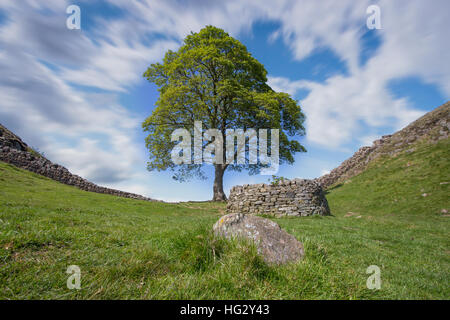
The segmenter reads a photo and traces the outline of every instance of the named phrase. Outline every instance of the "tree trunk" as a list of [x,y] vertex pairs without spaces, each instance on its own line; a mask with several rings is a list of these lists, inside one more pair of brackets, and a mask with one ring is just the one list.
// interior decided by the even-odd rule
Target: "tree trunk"
[[213,188],[213,201],[226,201],[227,199],[225,194],[223,190],[223,178],[224,172],[226,168],[225,166],[220,164],[216,164],[215,167],[215,178]]

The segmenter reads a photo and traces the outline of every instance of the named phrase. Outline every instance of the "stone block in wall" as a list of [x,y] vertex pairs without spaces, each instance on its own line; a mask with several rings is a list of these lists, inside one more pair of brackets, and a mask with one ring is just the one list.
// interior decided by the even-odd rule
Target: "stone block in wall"
[[277,216],[283,216],[287,215],[292,216],[329,215],[330,212],[327,200],[321,186],[315,180],[298,179],[281,181],[278,185],[266,184],[235,186],[230,191],[227,207],[227,212],[231,213],[270,214]]

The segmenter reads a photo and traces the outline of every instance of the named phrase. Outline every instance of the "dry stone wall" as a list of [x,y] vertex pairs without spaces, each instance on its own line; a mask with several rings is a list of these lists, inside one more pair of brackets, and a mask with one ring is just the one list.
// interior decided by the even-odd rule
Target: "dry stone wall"
[[227,207],[228,213],[259,214],[266,214],[278,216],[297,216],[326,215],[330,214],[329,206],[324,193],[320,185],[313,180],[299,179],[281,181],[277,184],[257,184],[251,185],[235,186],[231,189]]
[[32,151],[20,138],[4,127],[0,124],[0,160],[14,165],[20,168],[28,170],[65,184],[74,186],[86,191],[108,194],[123,197],[151,201],[155,200],[139,195],[122,191],[99,186],[77,175],[73,174],[63,166],[53,163],[44,157],[37,153]]

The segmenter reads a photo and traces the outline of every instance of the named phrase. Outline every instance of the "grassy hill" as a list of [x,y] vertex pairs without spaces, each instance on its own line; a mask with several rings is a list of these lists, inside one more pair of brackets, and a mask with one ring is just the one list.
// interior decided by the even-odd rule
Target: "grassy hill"
[[[446,139],[432,145],[424,141],[414,144],[415,152],[399,152],[393,157],[381,157],[371,163],[366,171],[331,189],[327,195],[333,216],[325,217],[281,218],[274,220],[304,243],[306,256],[301,262],[281,267],[267,267],[249,244],[215,240],[210,231],[213,224],[224,211],[226,205],[211,203],[193,203],[171,204],[141,201],[82,191],[10,165],[0,162],[0,299],[119,299],[382,299],[450,299],[450,217],[443,209],[449,210],[450,154],[450,140]],[[381,269],[382,289],[373,291],[366,288],[366,267],[377,264]],[[81,290],[69,290],[66,286],[68,265],[78,265],[81,269]]]

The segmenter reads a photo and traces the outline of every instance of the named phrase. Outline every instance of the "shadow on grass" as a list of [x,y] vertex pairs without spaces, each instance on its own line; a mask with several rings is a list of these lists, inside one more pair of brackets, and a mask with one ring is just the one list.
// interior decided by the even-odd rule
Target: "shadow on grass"
[[332,187],[325,190],[324,191],[325,195],[329,194],[331,192],[329,191],[335,190],[343,186],[343,183],[339,183],[339,184],[332,186]]

